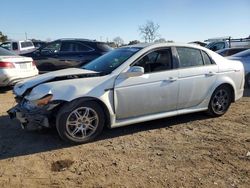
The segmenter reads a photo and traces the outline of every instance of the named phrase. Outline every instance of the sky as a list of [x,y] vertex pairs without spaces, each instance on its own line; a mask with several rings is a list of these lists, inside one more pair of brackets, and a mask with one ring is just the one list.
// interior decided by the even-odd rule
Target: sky
[[210,38],[229,36],[236,38],[246,37],[250,35],[250,0],[5,0],[1,1],[0,22],[0,30],[10,38],[20,40],[25,39],[25,32],[30,40],[32,38],[43,40],[54,40],[60,38],[78,38],[95,39],[101,41],[112,41],[115,37],[119,36],[127,43],[132,40],[143,40],[138,28],[149,20],[152,21],[160,26],[158,32],[161,37],[167,40],[173,40],[176,42],[187,42],[199,40],[201,41]]

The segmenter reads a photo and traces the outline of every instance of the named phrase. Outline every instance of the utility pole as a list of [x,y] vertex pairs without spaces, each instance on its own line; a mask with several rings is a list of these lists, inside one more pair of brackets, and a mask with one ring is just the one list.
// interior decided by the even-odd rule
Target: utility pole
[[27,41],[27,33],[25,31],[25,38]]

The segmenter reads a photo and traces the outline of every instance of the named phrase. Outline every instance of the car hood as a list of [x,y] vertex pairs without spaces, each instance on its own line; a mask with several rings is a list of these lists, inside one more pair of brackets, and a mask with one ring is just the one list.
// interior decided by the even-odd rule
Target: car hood
[[28,79],[25,80],[16,84],[14,88],[14,93],[18,96],[22,96],[28,90],[33,88],[38,85],[43,83],[60,81],[65,80],[80,78],[89,77],[99,76],[101,74],[100,73],[93,71],[77,68],[68,68],[70,69],[65,69],[57,71],[50,72],[45,74],[39,75],[35,77]]

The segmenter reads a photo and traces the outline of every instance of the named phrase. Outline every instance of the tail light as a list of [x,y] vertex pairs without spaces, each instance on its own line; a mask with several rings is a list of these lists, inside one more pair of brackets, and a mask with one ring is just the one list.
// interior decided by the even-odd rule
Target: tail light
[[10,62],[4,62],[0,61],[0,68],[15,68],[14,64]]
[[36,64],[35,61],[32,61],[32,66],[34,66],[35,68]]

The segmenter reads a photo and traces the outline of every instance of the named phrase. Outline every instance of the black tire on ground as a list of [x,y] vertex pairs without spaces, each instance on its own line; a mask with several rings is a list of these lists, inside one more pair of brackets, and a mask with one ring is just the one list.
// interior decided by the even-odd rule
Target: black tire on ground
[[230,86],[222,85],[217,88],[216,89],[213,93],[210,100],[207,112],[210,116],[216,117],[221,116],[225,114],[229,108],[231,104],[233,99],[232,100],[233,95],[232,90],[228,87]]
[[[102,132],[105,122],[105,116],[103,110],[99,104],[97,102],[93,101],[84,101],[79,99],[74,101],[70,103],[65,104],[60,110],[58,113],[56,120],[56,126],[58,133],[62,139],[68,142],[75,144],[85,143],[89,142],[93,140]],[[87,122],[80,122],[83,121],[88,121],[88,125],[90,122],[94,122],[95,126],[90,125],[93,127],[87,126]],[[89,117],[84,120],[85,116],[84,116],[87,111],[88,108]],[[78,132],[74,131],[76,130],[78,126]],[[83,131],[84,126],[86,130],[87,131]],[[75,115],[77,111],[78,115]],[[95,120],[91,120],[90,119],[94,119],[95,116]],[[76,123],[77,125],[74,124]],[[94,129],[92,128],[95,127]],[[75,134],[72,133],[74,132]],[[86,136],[83,135],[85,134]],[[89,134],[88,136],[86,135]]]

